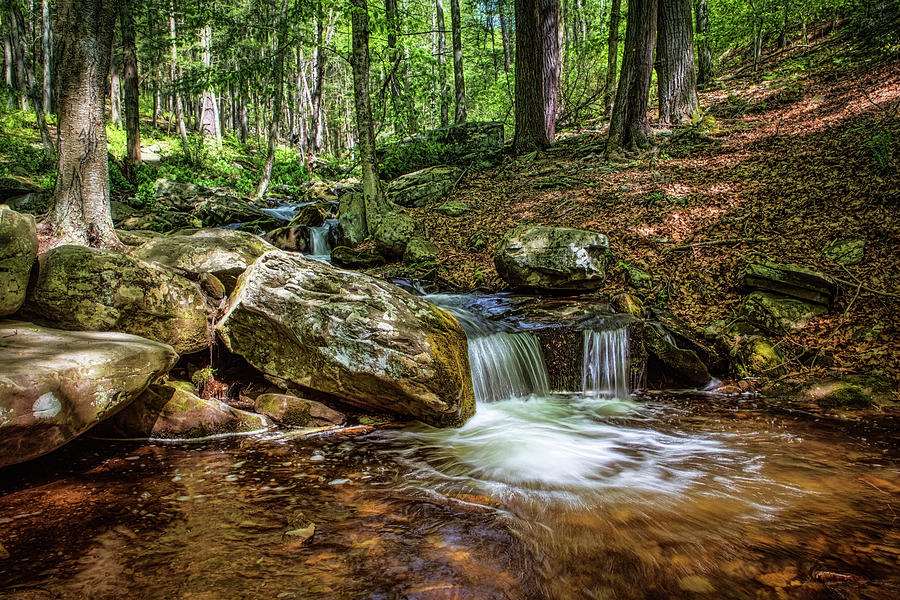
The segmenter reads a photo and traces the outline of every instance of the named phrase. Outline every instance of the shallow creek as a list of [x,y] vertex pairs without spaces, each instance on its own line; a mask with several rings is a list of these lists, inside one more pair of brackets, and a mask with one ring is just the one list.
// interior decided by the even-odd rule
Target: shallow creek
[[[896,598],[900,596],[900,458],[896,441],[897,422],[883,419],[864,426],[857,422],[813,418],[798,411],[771,408],[752,398],[720,398],[695,394],[626,394],[623,339],[616,334],[587,334],[584,391],[566,394],[548,394],[539,351],[519,333],[476,330],[484,324],[466,322],[479,401],[477,414],[461,429],[438,430],[417,424],[352,436],[334,433],[302,438],[280,432],[192,443],[116,443],[82,439],[43,459],[0,472],[0,543],[9,557],[0,557],[0,598],[326,598],[409,599],[788,598]],[[288,533],[315,524],[311,539]]]

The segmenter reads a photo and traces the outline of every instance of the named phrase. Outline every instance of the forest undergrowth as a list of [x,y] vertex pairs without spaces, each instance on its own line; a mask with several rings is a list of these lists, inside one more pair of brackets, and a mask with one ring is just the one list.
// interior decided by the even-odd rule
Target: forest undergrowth
[[[462,217],[448,218],[428,209],[412,210],[442,251],[436,276],[459,288],[502,287],[493,265],[493,249],[506,230],[520,223],[586,228],[606,234],[618,258],[601,293],[627,291],[627,267],[639,267],[654,276],[652,288],[641,293],[647,305],[667,309],[697,328],[730,316],[742,298],[739,276],[748,262],[767,261],[802,265],[834,277],[840,288],[832,311],[778,341],[788,360],[788,377],[825,376],[853,372],[881,375],[900,384],[900,318],[900,168],[900,60],[872,60],[872,55],[825,37],[808,46],[798,46],[762,64],[719,79],[715,87],[701,91],[703,118],[691,127],[656,131],[658,145],[650,152],[619,162],[604,161],[605,130],[569,134],[547,151],[507,159],[490,171],[466,173],[449,198],[468,202],[474,210]],[[823,248],[834,239],[864,237],[866,258],[858,265],[844,266],[824,257]]]

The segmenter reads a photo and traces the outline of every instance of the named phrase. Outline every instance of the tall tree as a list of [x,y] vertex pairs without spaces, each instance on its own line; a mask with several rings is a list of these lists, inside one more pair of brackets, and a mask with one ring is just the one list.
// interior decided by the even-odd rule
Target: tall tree
[[498,7],[499,21],[501,33],[501,39],[504,57],[504,71],[508,73],[511,71],[512,59],[509,37],[509,29],[506,18],[505,11],[505,5],[504,0],[499,0]]
[[284,52],[281,46],[286,43],[287,33],[287,8],[288,0],[282,0],[279,19],[273,35],[273,52],[275,63],[275,67],[273,75],[274,87],[273,107],[268,136],[268,148],[266,161],[262,176],[259,182],[256,193],[257,197],[263,197],[270,183],[278,135],[278,129],[282,115],[284,66]]
[[449,107],[450,103],[446,69],[446,43],[445,18],[443,4],[443,0],[435,0],[435,13],[437,34],[436,34],[438,62],[438,76],[439,88],[438,101],[440,113],[439,122],[441,127],[446,127],[449,123]]
[[455,114],[454,123],[459,124],[464,123],[467,119],[468,112],[463,65],[462,43],[461,30],[461,20],[459,4],[459,0],[451,0],[451,21],[454,75],[455,91]]
[[514,145],[517,152],[524,152],[549,146],[554,142],[555,136],[558,85],[560,72],[559,23],[559,0],[516,0],[515,7],[516,29],[515,102],[515,136]]
[[708,4],[707,0],[697,0],[695,7],[695,14],[697,41],[698,73],[697,78],[697,84],[702,86],[710,83],[715,76],[711,50],[710,49],[710,21]]
[[698,107],[698,100],[696,88],[696,75],[694,59],[693,28],[690,0],[658,0],[658,20],[656,62],[660,121],[664,123],[681,123],[689,120]]
[[374,125],[371,109],[369,83],[369,21],[367,0],[351,0],[352,53],[351,58],[357,126],[357,146],[362,172],[363,191],[365,199],[365,216],[367,232],[374,233],[381,219],[385,202],[379,179],[375,153],[375,140]]
[[650,132],[647,114],[657,22],[657,0],[629,0],[628,5],[622,69],[618,85],[609,131],[607,154],[615,153],[620,149],[635,150],[648,147],[650,142]]
[[134,19],[132,11],[134,0],[119,0],[119,21],[122,40],[123,54],[123,68],[125,99],[124,105],[126,132],[126,159],[125,163],[128,179],[134,183],[134,166],[141,162],[141,151],[139,103],[139,87],[137,53]]
[[173,101],[178,131],[182,140],[183,150],[186,158],[190,161],[191,157],[184,117],[184,111],[181,96],[178,85],[178,63],[177,44],[174,0],[170,0],[169,9],[169,31],[170,63],[170,77],[173,95]]
[[110,92],[109,96],[110,102],[110,112],[112,124],[118,129],[122,128],[121,107],[121,71],[117,41],[114,30],[112,45],[110,63]]
[[100,247],[121,247],[110,218],[106,133],[104,115],[112,37],[116,13],[116,0],[58,0],[56,24],[56,55],[59,60],[57,83],[59,147],[53,209],[41,225],[42,232],[55,238],[55,244],[71,243]]
[[50,19],[50,0],[42,0],[41,42],[42,56],[42,105],[45,112],[52,112],[52,107],[51,58],[51,33],[52,29]]
[[611,7],[607,47],[607,69],[604,87],[603,98],[603,106],[605,111],[611,111],[613,98],[616,87],[617,65],[621,7],[621,0],[612,0]]

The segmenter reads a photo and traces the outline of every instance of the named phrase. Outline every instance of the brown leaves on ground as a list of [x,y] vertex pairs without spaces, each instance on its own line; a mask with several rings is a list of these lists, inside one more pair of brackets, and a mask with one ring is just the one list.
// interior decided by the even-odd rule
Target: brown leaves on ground
[[[720,88],[701,93],[701,106],[717,120],[718,133],[702,133],[693,128],[660,133],[656,149],[622,164],[603,161],[603,134],[568,135],[547,151],[506,160],[493,170],[466,174],[450,197],[470,204],[474,210],[458,218],[443,216],[428,208],[410,210],[441,250],[439,276],[461,288],[502,285],[493,266],[493,249],[506,230],[522,222],[590,229],[607,234],[619,261],[648,270],[655,282],[646,299],[665,306],[698,327],[728,316],[742,298],[737,279],[744,265],[755,259],[801,264],[843,280],[834,310],[779,343],[792,361],[792,373],[810,370],[798,358],[819,353],[816,369],[831,361],[835,370],[883,371],[893,379],[900,375],[897,298],[870,292],[866,288],[900,294],[900,164],[900,61],[867,64],[846,45],[822,44],[785,53],[758,74],[723,80]],[[865,260],[859,265],[844,267],[825,258],[821,251],[828,242],[845,236],[866,238]],[[625,270],[614,265],[605,292],[625,288]],[[884,326],[872,339],[862,340],[861,329],[874,323]],[[483,238],[484,248],[473,250],[473,234]]]

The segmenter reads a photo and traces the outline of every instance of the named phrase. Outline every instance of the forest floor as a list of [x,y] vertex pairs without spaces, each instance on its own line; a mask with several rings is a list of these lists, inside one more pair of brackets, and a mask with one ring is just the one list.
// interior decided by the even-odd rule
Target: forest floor
[[[493,249],[505,231],[521,223],[583,228],[606,234],[618,260],[600,293],[626,290],[626,265],[637,266],[653,275],[653,290],[641,294],[648,306],[664,307],[698,328],[728,317],[742,299],[739,276],[746,263],[762,260],[806,266],[841,280],[834,310],[778,342],[789,359],[789,377],[832,376],[850,372],[876,373],[900,385],[900,190],[900,60],[872,58],[871,53],[828,36],[808,46],[796,47],[752,69],[725,76],[699,96],[704,113],[715,118],[696,126],[656,131],[658,145],[651,151],[619,163],[603,160],[605,131],[565,134],[547,151],[506,159],[493,170],[466,173],[448,199],[467,201],[473,210],[454,219],[425,208],[411,210],[441,251],[434,276],[458,288],[503,287],[493,265]],[[859,237],[866,239],[865,258],[861,264],[846,267],[826,258],[821,250],[832,239]],[[833,358],[812,369],[800,359],[811,351]],[[473,252],[470,238],[477,230],[484,238],[483,250]]]

